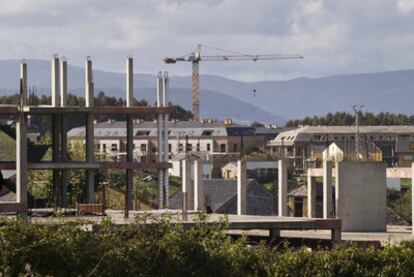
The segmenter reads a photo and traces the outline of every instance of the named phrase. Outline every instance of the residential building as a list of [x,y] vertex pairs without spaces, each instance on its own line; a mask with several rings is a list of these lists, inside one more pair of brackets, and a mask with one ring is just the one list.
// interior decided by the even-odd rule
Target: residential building
[[289,159],[294,167],[299,170],[306,169],[306,162],[317,162],[323,160],[323,152],[332,142],[356,146],[354,142],[358,139],[360,145],[373,143],[382,151],[382,160],[386,162],[389,166],[406,166],[411,164],[414,160],[414,126],[359,126],[359,136],[354,126],[305,126],[299,128],[279,133],[277,137],[268,143],[268,146],[275,155]]
[[[246,165],[247,175],[248,178],[259,179],[267,178],[271,176],[275,179],[277,175],[278,161],[246,161]],[[237,179],[237,162],[230,162],[222,167],[222,178],[227,179]]]
[[[169,133],[169,155],[171,159],[175,155],[187,152],[194,153],[204,159],[212,156],[227,155],[239,155],[242,148],[251,145],[265,146],[268,142],[266,138],[275,136],[275,131],[269,127],[269,132],[265,132],[262,127],[259,133],[252,127],[236,124],[230,120],[222,121],[209,120],[193,121],[183,121],[173,120],[168,123]],[[126,155],[126,126],[125,122],[115,122],[110,120],[107,122],[103,122],[95,124],[94,133],[98,151],[102,159],[111,159],[122,160]],[[156,122],[135,120],[134,125],[134,159],[142,161],[155,161],[157,150],[157,135]],[[68,131],[68,136],[69,140],[79,139],[84,141],[85,133],[85,127],[78,127]]]

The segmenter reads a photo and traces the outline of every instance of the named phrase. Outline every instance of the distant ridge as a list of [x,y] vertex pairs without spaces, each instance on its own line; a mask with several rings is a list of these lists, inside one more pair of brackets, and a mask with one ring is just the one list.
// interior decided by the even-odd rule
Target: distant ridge
[[[303,77],[285,81],[275,81],[243,82],[229,79],[214,75],[201,75],[202,99],[201,113],[203,117],[212,117],[220,119],[231,118],[240,122],[247,122],[258,121],[281,124],[287,119],[302,118],[306,116],[322,115],[328,112],[345,111],[352,112],[352,104],[365,104],[365,111],[377,113],[382,111],[397,113],[414,114],[414,70],[408,70],[328,76],[319,78],[311,78]],[[98,70],[94,71],[95,88],[113,96],[124,97],[125,74]],[[29,68],[29,84],[36,84],[38,93],[50,94],[50,62],[45,60],[28,60]],[[19,60],[1,60],[0,65],[0,95],[17,91],[19,71]],[[171,101],[190,109],[191,105],[191,77],[175,76],[171,67]],[[139,99],[144,98],[153,103],[155,94],[155,75],[147,74],[135,74],[135,97]],[[69,66],[69,90],[79,95],[83,95],[84,77],[84,72],[81,67]]]

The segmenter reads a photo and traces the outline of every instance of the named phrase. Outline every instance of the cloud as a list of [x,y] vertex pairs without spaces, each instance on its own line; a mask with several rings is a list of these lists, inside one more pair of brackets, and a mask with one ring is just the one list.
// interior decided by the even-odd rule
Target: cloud
[[[70,63],[82,65],[85,55],[91,55],[96,66],[105,69],[123,71],[125,55],[132,54],[136,59],[137,71],[152,73],[159,69],[169,70],[171,74],[190,74],[190,64],[164,65],[162,59],[166,56],[179,55],[191,52],[199,43],[246,53],[283,53],[299,52],[305,56],[305,60],[293,61],[233,62],[202,63],[201,73],[218,74],[245,80],[285,78],[304,76],[321,76],[335,74],[392,70],[413,67],[414,58],[411,54],[414,45],[414,16],[414,1],[408,0],[391,1],[387,0],[354,0],[342,1],[300,0],[285,1],[263,0],[252,1],[234,0],[176,0],[133,1],[123,0],[58,1],[40,0],[2,0],[0,4],[0,55],[0,59],[40,58],[49,59],[54,52],[68,57]],[[205,48],[202,53],[213,54],[214,50]]]

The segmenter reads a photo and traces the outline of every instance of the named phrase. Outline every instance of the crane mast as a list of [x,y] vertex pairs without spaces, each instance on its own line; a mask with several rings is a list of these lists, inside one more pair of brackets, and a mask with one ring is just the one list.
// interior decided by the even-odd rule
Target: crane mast
[[192,62],[192,104],[193,120],[200,120],[200,86],[199,65],[200,61],[232,61],[249,60],[253,61],[262,60],[290,59],[302,59],[303,56],[296,54],[269,54],[265,55],[249,54],[242,54],[220,55],[211,55],[201,56],[201,47],[200,43],[197,47],[196,52],[191,53],[188,55],[177,57],[168,57],[164,59],[164,62],[168,64],[173,64],[177,62]]

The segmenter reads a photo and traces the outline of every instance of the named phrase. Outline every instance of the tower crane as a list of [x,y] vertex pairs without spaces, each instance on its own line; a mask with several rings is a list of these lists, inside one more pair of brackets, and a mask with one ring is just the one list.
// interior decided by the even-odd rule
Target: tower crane
[[[224,55],[201,55],[201,48],[202,46],[200,43],[197,47],[196,51],[189,54],[177,57],[166,57],[163,61],[167,64],[174,64],[177,62],[192,62],[192,109],[194,120],[199,120],[200,112],[200,87],[199,64],[202,61],[238,61],[249,60],[253,61],[264,60],[297,59],[303,59],[303,56],[298,54],[266,54],[262,55],[254,54],[247,54],[237,53],[233,52],[232,54]],[[226,51],[226,50],[215,48],[217,50]],[[202,45],[206,47],[208,46]],[[207,47],[212,48],[214,47]]]

